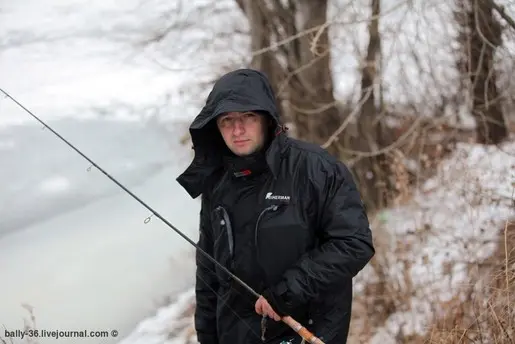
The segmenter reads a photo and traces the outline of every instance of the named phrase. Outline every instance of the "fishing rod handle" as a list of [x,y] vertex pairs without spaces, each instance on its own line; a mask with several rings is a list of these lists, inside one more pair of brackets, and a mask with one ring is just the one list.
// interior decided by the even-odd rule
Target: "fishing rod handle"
[[289,316],[284,316],[283,318],[282,316],[282,321],[290,327],[302,337],[307,343],[316,344],[325,344],[324,342],[313,334],[298,322],[291,317]]

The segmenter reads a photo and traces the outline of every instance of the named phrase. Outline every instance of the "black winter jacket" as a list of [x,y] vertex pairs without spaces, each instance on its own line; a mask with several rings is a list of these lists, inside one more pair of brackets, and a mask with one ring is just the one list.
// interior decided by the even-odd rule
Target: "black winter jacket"
[[[226,74],[214,86],[203,109],[190,126],[195,155],[191,165],[176,179],[194,199],[202,194],[199,246],[267,299],[278,313],[291,315],[328,344],[346,343],[349,327],[352,297],[352,279],[369,261],[375,253],[367,215],[352,176],[344,164],[318,146],[290,138],[283,132],[273,93],[266,77],[256,70],[241,69]],[[254,310],[255,298],[203,255],[197,252],[197,266],[195,328],[201,344],[228,344],[261,343],[261,318]],[[232,159],[212,119],[228,111],[257,111],[268,114],[273,121],[271,140],[265,151],[243,159]],[[281,322],[269,320],[266,327],[265,342],[274,343],[290,338],[300,339],[294,332]],[[253,173],[245,177],[234,177],[238,169],[250,169]]]

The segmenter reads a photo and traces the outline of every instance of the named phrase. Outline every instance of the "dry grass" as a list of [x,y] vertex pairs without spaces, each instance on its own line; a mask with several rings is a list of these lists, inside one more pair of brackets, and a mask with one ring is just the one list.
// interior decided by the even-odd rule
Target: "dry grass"
[[[411,297],[417,293],[416,288],[409,273],[412,264],[409,258],[412,248],[410,244],[405,242],[403,237],[398,237],[382,226],[376,214],[370,214],[374,231],[374,245],[376,249],[376,254],[364,271],[357,278],[359,284],[363,285],[363,290],[356,291],[353,305],[354,309],[350,333],[350,342],[363,343],[369,341],[378,327],[383,326],[388,317],[398,311],[411,307]],[[440,163],[452,153],[457,142],[473,142],[473,132],[454,128],[445,123],[439,124],[435,119],[420,120],[416,124],[417,118],[403,114],[395,127],[390,128],[390,143],[397,142],[410,127],[417,126],[416,130],[399,147],[388,152],[392,177],[395,182],[395,194],[390,196],[395,207],[408,204],[413,200],[413,192],[419,188],[427,179],[434,176]],[[403,274],[397,279],[392,279],[389,272],[392,266],[400,261],[404,265]],[[432,229],[423,226],[417,230],[420,240]],[[399,339],[404,336],[399,333]]]
[[[392,264],[391,260],[392,240],[396,239],[391,235],[382,227],[378,226],[374,234],[374,245],[376,250],[376,254],[373,258],[368,266],[366,266],[362,274],[358,275],[356,279],[358,283],[364,286],[363,290],[356,290],[353,302],[353,309],[349,339],[351,343],[367,343],[375,333],[376,329],[382,326],[390,315],[401,309],[404,305],[408,305],[410,293],[406,293],[406,290],[413,290],[411,283],[411,278],[408,276],[398,280],[392,280],[388,273],[389,268]],[[409,247],[404,248],[409,252]],[[408,259],[405,264],[409,264]],[[364,278],[368,279],[363,282]]]
[[[36,325],[36,318],[34,312],[34,310],[32,306],[28,304],[22,304],[22,307],[27,311],[29,315],[28,320],[27,318],[23,319],[24,325],[21,330],[25,331],[36,330],[38,329]],[[7,335],[6,331],[12,331],[15,329],[8,329],[3,326],[3,332],[0,336],[0,344],[9,344],[20,343],[20,337],[12,337]],[[39,342],[36,337],[30,336],[24,336],[23,340],[23,344],[38,344]],[[2,334],[5,336],[3,338]]]
[[498,249],[489,259],[480,265],[470,267],[470,274],[476,278],[477,284],[473,286],[464,299],[452,300],[446,307],[448,311],[446,316],[437,319],[426,337],[416,341],[421,343],[442,344],[490,343],[494,344],[515,344],[515,222],[507,222],[499,238]]
[[[513,207],[513,196],[507,200],[497,193],[494,183],[484,184],[483,177],[488,165],[498,163],[499,157],[489,160],[470,158],[459,150],[449,162],[439,167],[442,158],[447,158],[447,151],[440,156],[430,156],[431,165],[426,165],[429,171],[414,185],[412,179],[407,183],[406,166],[402,160],[397,160],[398,168],[393,170],[406,191],[400,193],[397,204],[403,209],[399,212],[387,212],[389,219],[374,214],[370,216],[374,230],[374,240],[376,255],[357,277],[349,342],[356,343],[386,344],[395,343],[500,343],[515,343],[515,224],[507,221],[505,228],[500,228],[499,220],[511,215],[508,207]],[[412,197],[414,190],[438,171],[436,178],[419,190],[419,198]],[[503,186],[509,179],[514,166],[509,169],[506,164],[501,164],[508,175],[498,182]],[[420,146],[412,152],[439,146],[429,147],[418,137],[413,143]],[[485,221],[489,209],[497,209],[497,215],[493,214],[491,220]],[[456,136],[457,141],[466,141],[467,132]],[[409,155],[410,150],[404,145],[403,153]],[[441,259],[443,254],[450,253],[451,258]],[[407,223],[410,229],[398,231],[396,227],[405,228]],[[426,275],[421,276],[424,284],[417,280],[421,272]],[[428,247],[434,247],[434,250],[424,251]]]
[[[426,344],[487,344],[515,344],[515,222],[507,222],[504,230],[500,232],[497,248],[494,254],[480,264],[469,264],[467,273],[475,284],[464,286],[463,290],[449,301],[434,305],[434,318],[425,335],[404,334],[400,331],[395,337],[395,343]],[[412,307],[410,298],[418,292],[411,283],[411,279],[407,274],[395,281],[387,276],[387,272],[392,263],[384,253],[391,248],[391,238],[384,230],[376,234],[375,242],[379,253],[372,261],[368,270],[375,277],[365,285],[363,292],[356,293],[349,342],[354,343],[368,343],[380,327],[384,325],[386,319],[397,311]],[[402,260],[405,253],[411,250],[407,245],[404,252],[395,252],[397,260]],[[409,265],[409,259],[404,262]],[[405,271],[409,270],[407,265]]]

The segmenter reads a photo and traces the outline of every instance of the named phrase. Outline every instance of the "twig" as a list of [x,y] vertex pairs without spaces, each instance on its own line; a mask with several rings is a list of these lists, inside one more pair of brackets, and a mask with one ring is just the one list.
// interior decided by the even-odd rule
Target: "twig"
[[[330,53],[330,49],[327,49],[324,53],[317,56],[310,61],[290,72],[288,74],[278,87],[278,94],[282,94],[282,93],[286,88],[292,77],[296,76],[297,75],[306,69],[313,67],[312,66]],[[301,83],[303,81],[299,78]]]
[[[0,338],[1,344],[13,344],[13,339],[11,338],[9,338],[10,343],[7,343],[5,339],[4,338],[0,336]],[[6,324],[2,324],[5,332],[7,331],[7,329],[5,325]]]
[[[315,26],[300,32],[285,39],[279,41],[261,49],[251,52],[251,57],[268,52],[297,39],[303,37],[317,31],[316,37],[320,38],[322,32],[330,26],[335,24],[344,25],[358,24],[360,23],[369,22],[369,21],[394,12],[399,8],[405,5],[405,2],[400,2],[394,6],[386,11],[385,10],[382,14],[370,17],[351,21],[342,21],[335,19],[326,21],[325,23]],[[311,47],[312,46],[316,45],[318,39],[314,39],[311,43]]]
[[491,4],[491,5],[499,14],[511,27],[511,28],[515,30],[515,22],[510,16],[506,14],[504,7],[505,6],[500,6],[497,4],[496,4],[494,0],[489,0]]
[[350,122],[360,111],[363,105],[367,100],[372,92],[372,88],[369,88],[367,92],[365,97],[362,98],[358,104],[358,105],[352,112],[344,121],[340,126],[331,136],[321,147],[325,149],[326,149],[334,142],[347,126]]
[[488,301],[488,305],[490,308],[493,314],[494,319],[495,319],[499,326],[505,334],[510,341],[511,342],[513,343],[513,341],[509,333],[503,325],[501,321],[499,319],[490,301]]
[[360,151],[344,148],[344,151],[349,154],[353,154],[362,157],[372,157],[378,155],[383,154],[398,147],[408,136],[412,134],[425,117],[419,116],[409,128],[395,141],[389,145],[378,150],[370,152],[364,151]]
[[509,221],[507,220],[505,225],[504,234],[504,246],[506,258],[505,256],[505,269],[507,300],[507,304],[510,305],[510,290],[509,286],[510,282],[509,269],[509,260],[508,239],[508,223]]

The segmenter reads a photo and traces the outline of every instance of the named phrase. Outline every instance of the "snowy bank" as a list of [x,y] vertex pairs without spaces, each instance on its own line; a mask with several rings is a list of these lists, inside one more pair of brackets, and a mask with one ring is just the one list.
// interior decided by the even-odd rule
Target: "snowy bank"
[[186,344],[192,338],[197,339],[192,325],[193,319],[194,295],[194,289],[192,288],[178,295],[176,299],[170,305],[159,308],[154,316],[143,320],[128,337],[124,338],[119,344]]
[[[470,266],[484,261],[496,251],[499,236],[507,221],[515,216],[513,205],[513,196],[515,177],[515,143],[513,140],[499,147],[460,143],[455,152],[441,164],[436,175],[425,183],[409,204],[379,213],[376,232],[382,229],[381,238],[382,242],[380,255],[384,269],[380,271],[382,279],[386,281],[389,292],[398,297],[394,305],[395,311],[387,317],[383,327],[373,330],[375,334],[370,342],[384,344],[397,342],[397,336],[424,335],[436,317],[443,316],[446,304],[458,300],[464,300],[464,296],[477,281],[471,279]],[[361,276],[369,282],[379,282],[378,270],[369,265]]]

